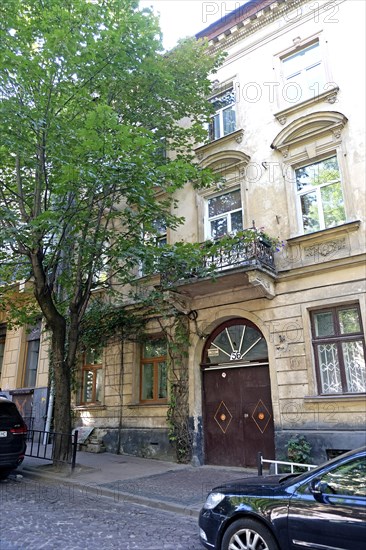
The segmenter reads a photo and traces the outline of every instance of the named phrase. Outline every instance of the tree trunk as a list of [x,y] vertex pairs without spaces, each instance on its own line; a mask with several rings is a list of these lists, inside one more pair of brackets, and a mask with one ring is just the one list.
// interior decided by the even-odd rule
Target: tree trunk
[[70,363],[66,357],[66,320],[64,316],[59,313],[52,299],[52,295],[46,279],[44,268],[42,262],[43,258],[41,252],[39,251],[30,256],[33,268],[34,282],[34,293],[37,301],[40,306],[51,333],[51,349],[50,372],[54,379],[54,431],[56,432],[54,444],[54,463],[58,464],[62,463],[69,462],[72,453],[71,440],[71,412],[70,408],[71,400],[71,374]]
[[60,326],[53,329],[52,333],[51,356],[51,367],[54,380],[55,399],[54,412],[54,429],[55,433],[54,450],[54,464],[69,462],[72,454],[71,435],[71,413],[70,409],[71,393],[70,387],[71,383],[70,370],[65,360],[65,326]]

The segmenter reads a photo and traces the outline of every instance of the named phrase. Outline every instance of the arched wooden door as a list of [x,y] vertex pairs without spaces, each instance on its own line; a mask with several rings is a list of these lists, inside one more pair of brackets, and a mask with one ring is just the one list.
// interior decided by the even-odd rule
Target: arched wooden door
[[274,458],[274,430],[268,357],[267,344],[262,334],[254,324],[245,319],[232,319],[217,328],[210,336],[204,349],[201,367],[203,372],[203,416],[204,426],[205,460],[207,464],[234,466],[256,466],[257,452],[262,451],[264,457]]

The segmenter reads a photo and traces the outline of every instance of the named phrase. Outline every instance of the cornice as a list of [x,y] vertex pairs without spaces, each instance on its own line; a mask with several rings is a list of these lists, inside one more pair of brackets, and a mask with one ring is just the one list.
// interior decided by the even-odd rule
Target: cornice
[[[310,18],[315,16],[317,8],[311,9],[311,5],[308,0],[278,0],[251,16],[235,24],[228,29],[222,30],[224,31],[208,41],[211,48],[211,52],[215,53],[219,51],[225,50],[246,38],[282,17],[291,11],[296,9],[298,10],[303,6],[308,5],[309,9],[305,12],[300,11],[300,16],[287,21],[283,27],[276,29],[275,33],[287,32],[288,27],[293,26]],[[327,0],[321,5],[321,9],[325,14],[327,9],[327,4],[334,5],[335,3],[340,4],[346,0]],[[230,62],[230,57],[225,59],[225,63]],[[260,43],[268,39],[262,37]]]
[[209,41],[212,52],[215,52],[226,48],[240,41],[281,17],[290,10],[297,8],[308,3],[308,0],[290,0],[286,2],[285,0],[280,0],[274,2],[262,10],[260,10],[249,18],[243,20],[237,23],[230,28]]

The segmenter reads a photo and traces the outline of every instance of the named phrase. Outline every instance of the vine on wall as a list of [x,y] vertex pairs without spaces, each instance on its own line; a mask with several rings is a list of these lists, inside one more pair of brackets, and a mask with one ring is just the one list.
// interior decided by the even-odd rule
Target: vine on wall
[[188,463],[192,456],[192,434],[189,425],[189,403],[188,399],[189,393],[188,360],[189,334],[189,322],[187,316],[180,314],[173,318],[173,326],[167,335],[168,349],[169,383],[170,387],[169,404],[167,414],[167,419],[169,430],[169,440],[175,448],[177,463]]
[[189,320],[187,315],[180,313],[175,307],[167,306],[163,296],[156,292],[143,300],[139,297],[140,307],[131,311],[121,308],[99,304],[91,308],[85,318],[81,340],[81,347],[93,347],[106,346],[113,338],[117,336],[127,341],[143,342],[147,337],[146,327],[147,323],[157,322],[167,342],[167,352],[168,382],[169,386],[167,420],[169,440],[175,450],[177,462],[186,464],[190,461],[192,453],[192,435],[189,425],[189,408],[188,363],[189,333]]

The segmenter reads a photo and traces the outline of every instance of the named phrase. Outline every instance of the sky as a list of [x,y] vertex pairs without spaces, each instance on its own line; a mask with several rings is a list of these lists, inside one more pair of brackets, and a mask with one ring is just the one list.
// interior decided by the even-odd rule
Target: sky
[[163,44],[165,49],[168,50],[175,46],[179,38],[183,38],[187,36],[192,36],[199,31],[205,28],[240,6],[246,3],[246,0],[227,0],[223,1],[213,0],[140,0],[140,7],[153,7],[155,13],[160,13],[160,24],[163,34]]

